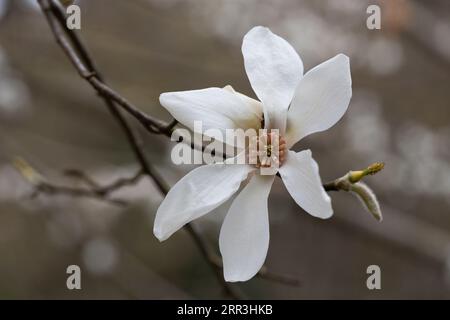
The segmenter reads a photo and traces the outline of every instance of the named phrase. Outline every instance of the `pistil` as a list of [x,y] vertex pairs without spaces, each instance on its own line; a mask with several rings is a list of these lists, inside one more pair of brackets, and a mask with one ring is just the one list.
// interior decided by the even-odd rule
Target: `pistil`
[[270,131],[262,134],[258,137],[256,146],[257,148],[257,152],[252,152],[253,156],[257,155],[256,164],[254,165],[258,168],[264,168],[277,167],[281,166],[284,162],[286,158],[286,142],[284,137],[280,136],[277,131],[269,130]]

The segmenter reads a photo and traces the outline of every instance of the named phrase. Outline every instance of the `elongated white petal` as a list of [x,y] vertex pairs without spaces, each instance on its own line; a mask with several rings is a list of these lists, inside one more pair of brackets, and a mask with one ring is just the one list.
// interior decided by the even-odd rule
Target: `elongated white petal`
[[263,111],[263,106],[261,102],[257,100],[243,94],[239,92],[234,90],[234,88],[230,85],[226,85],[223,89],[233,93],[236,95],[252,108],[254,113],[258,114],[260,116],[259,120],[262,121]]
[[187,223],[209,212],[230,198],[239,188],[240,184],[247,176],[254,169],[250,166],[246,165],[211,164],[202,166],[195,169],[190,172],[179,181],[175,185],[168,193],[158,209],[154,224],[154,235],[161,241],[165,240]]
[[313,216],[324,219],[331,217],[333,213],[330,198],[324,190],[319,173],[318,165],[312,157],[310,150],[305,150],[296,154],[294,151],[289,151],[285,163],[280,167],[279,172],[284,183],[288,191],[298,205]]
[[[160,95],[160,102],[162,106],[166,108],[173,117],[188,128],[199,133],[209,129],[219,129],[222,133],[222,139],[214,137],[222,142],[226,142],[225,129],[245,129],[252,128],[259,129],[262,115],[256,111],[254,105],[231,92],[221,88],[208,88],[206,89],[176,92],[168,92]],[[194,127],[194,121],[202,121],[202,125],[201,132]]]
[[274,180],[274,176],[262,176],[257,174],[253,176],[248,184],[234,200],[224,221],[221,229],[219,241],[220,249],[223,260],[223,267],[225,280],[231,282],[242,281],[246,281],[253,277],[261,268],[265,260],[267,254],[269,243],[269,238],[268,197],[272,184]]
[[259,26],[250,30],[245,36],[243,40],[242,50],[244,58],[245,69],[252,87],[258,97],[264,106],[264,111],[266,128],[271,129],[279,129],[283,135],[286,122],[286,112],[292,100],[296,88],[303,74],[303,64],[299,56],[289,43],[280,37],[274,34],[267,28]]
[[289,148],[304,137],[312,133],[323,131],[331,127],[343,116],[347,109],[352,95],[352,86],[349,59],[346,55],[340,54],[315,67],[305,74],[299,84],[288,112],[287,127],[287,142]]

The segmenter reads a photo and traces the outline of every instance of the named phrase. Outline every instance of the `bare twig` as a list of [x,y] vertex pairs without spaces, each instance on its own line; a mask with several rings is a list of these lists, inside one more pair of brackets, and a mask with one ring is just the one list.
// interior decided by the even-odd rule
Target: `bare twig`
[[265,266],[263,266],[257,275],[260,278],[280,283],[287,285],[294,286],[296,287],[301,286],[301,281],[297,278],[293,276],[286,275],[272,272]]
[[32,196],[36,196],[41,193],[52,195],[59,194],[74,197],[94,198],[101,201],[109,202],[116,205],[123,206],[129,204],[124,200],[110,197],[112,193],[128,185],[135,185],[143,176],[143,172],[140,168],[133,176],[126,178],[120,178],[107,185],[101,185],[83,172],[78,170],[67,170],[65,174],[79,179],[85,182],[89,188],[67,186],[52,183],[47,180],[30,165],[25,160],[20,158],[15,158],[13,163],[16,168],[22,175],[34,188]]
[[99,184],[84,172],[78,169],[67,169],[62,173],[66,176],[73,178],[75,178],[83,182],[88,186],[92,188],[98,188]]
[[38,0],[54,35],[56,40],[80,75],[84,79],[104,98],[115,103],[121,107],[136,119],[149,131],[156,134],[163,134],[170,137],[173,126],[173,123],[166,123],[159,119],[154,118],[144,113],[122,96],[104,82],[86,48],[74,31],[66,28],[66,15],[64,9],[60,3],[55,0]]
[[106,195],[101,192],[99,193],[94,190],[79,188],[70,187],[61,185],[56,185],[43,181],[34,187],[35,189],[32,195],[32,197],[36,196],[41,193],[52,195],[56,195],[57,194],[61,195],[65,195],[73,197],[78,197],[93,198],[97,199],[101,201],[109,202],[112,204],[120,206],[125,206],[129,203],[124,200],[119,199],[115,198],[110,198]]
[[120,178],[109,184],[105,186],[101,186],[94,180],[85,173],[79,170],[71,169],[69,170],[65,170],[64,174],[72,177],[77,178],[83,181],[99,194],[102,195],[102,194],[106,195],[123,187],[136,184],[144,175],[144,171],[140,168],[133,176],[125,178]]

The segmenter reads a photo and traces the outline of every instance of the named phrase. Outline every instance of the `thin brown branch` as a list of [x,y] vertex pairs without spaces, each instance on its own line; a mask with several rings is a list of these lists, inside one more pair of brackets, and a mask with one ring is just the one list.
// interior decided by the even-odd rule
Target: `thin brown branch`
[[163,134],[170,137],[172,129],[171,123],[167,123],[159,119],[150,116],[144,113],[122,96],[104,82],[86,48],[82,43],[80,38],[76,34],[74,30],[67,29],[65,25],[66,17],[63,7],[55,0],[37,0],[43,10],[48,22],[57,42],[78,72],[80,76],[84,79],[103,97],[114,102],[121,107],[136,119],[149,131],[156,134]]
[[297,278],[293,276],[286,275],[272,272],[265,266],[263,266],[257,275],[258,277],[271,281],[276,282],[287,285],[297,287],[301,286],[301,281]]
[[340,190],[336,183],[337,179],[336,180],[330,181],[323,184],[324,189],[328,192],[331,191],[338,191]]
[[87,174],[80,170],[70,169],[72,170],[65,170],[64,174],[79,179],[83,181],[90,186],[90,190],[94,193],[100,196],[106,196],[126,186],[136,185],[144,175],[144,171],[140,168],[136,173],[129,177],[125,177],[119,178],[111,183],[106,185],[102,186],[96,181],[91,178]]
[[83,182],[88,186],[92,188],[96,188],[100,187],[99,184],[84,172],[78,169],[65,169],[63,173],[65,176],[77,179]]
[[96,190],[92,189],[78,188],[60,185],[57,185],[46,182],[42,182],[35,186],[35,189],[32,195],[33,197],[39,194],[44,193],[50,195],[56,195],[56,194],[69,196],[74,197],[78,197],[93,198],[102,201],[109,202],[112,204],[120,206],[126,206],[128,203],[124,200],[113,198],[109,198],[108,195],[104,194],[101,192],[96,192]]
[[119,178],[111,183],[104,185],[100,184],[85,173],[79,170],[66,170],[63,174],[79,179],[87,184],[87,187],[76,187],[52,183],[50,182],[39,173],[29,164],[25,160],[20,158],[16,158],[13,163],[16,168],[22,175],[34,188],[32,196],[36,196],[42,193],[53,195],[59,194],[74,197],[79,197],[94,198],[101,201],[109,202],[116,205],[123,206],[129,204],[124,200],[110,197],[112,193],[126,186],[133,185],[137,183],[143,176],[143,172],[142,169],[138,170],[135,174],[130,177],[123,178]]

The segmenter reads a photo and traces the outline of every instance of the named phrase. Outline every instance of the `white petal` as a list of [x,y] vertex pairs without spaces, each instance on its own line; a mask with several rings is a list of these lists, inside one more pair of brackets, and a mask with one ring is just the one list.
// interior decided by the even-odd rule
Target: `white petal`
[[286,137],[289,148],[304,137],[312,133],[326,130],[332,126],[343,116],[347,109],[352,95],[351,78],[349,59],[346,55],[340,54],[315,67],[305,74],[299,84],[288,112],[287,127],[287,135]]
[[289,150],[285,163],[280,167],[279,172],[284,183],[288,191],[298,205],[313,216],[324,219],[331,217],[333,213],[331,204],[331,200],[324,189],[320,178],[318,165],[312,157],[310,150],[305,150],[298,153]]
[[244,129],[253,128],[258,129],[260,126],[262,114],[258,114],[252,104],[233,93],[221,88],[208,88],[206,89],[176,92],[168,92],[160,95],[160,102],[162,106],[166,108],[173,117],[188,128],[194,131],[194,121],[202,121],[202,132],[209,129],[218,129],[222,132],[223,138],[218,140],[225,142],[225,129]]
[[283,135],[286,121],[286,112],[292,100],[296,88],[303,74],[303,64],[299,56],[289,43],[280,37],[274,34],[267,28],[259,26],[252,29],[246,34],[243,40],[242,50],[244,58],[245,69],[252,87],[258,97],[264,106],[266,128],[273,129],[279,129]]
[[254,113],[260,115],[260,119],[258,120],[262,121],[263,110],[263,106],[261,102],[257,100],[243,94],[239,92],[234,90],[234,88],[230,85],[226,85],[223,89],[228,91],[231,92],[236,95],[252,108]]
[[220,234],[219,243],[223,261],[224,276],[226,281],[232,282],[241,281],[246,281],[253,277],[260,269],[264,263],[268,251],[269,241],[268,197],[272,184],[274,180],[274,176],[262,176],[258,174],[253,176],[248,184],[235,199],[232,204],[222,226]]
[[168,193],[158,209],[154,224],[154,235],[161,241],[165,240],[175,232],[189,222],[204,215],[220,205],[233,195],[239,188],[240,184],[254,168],[247,165],[236,165],[212,164],[202,166],[195,169],[190,172],[174,185]]

